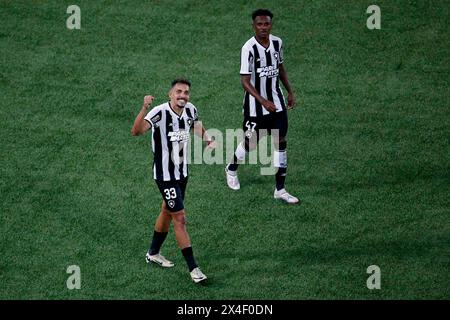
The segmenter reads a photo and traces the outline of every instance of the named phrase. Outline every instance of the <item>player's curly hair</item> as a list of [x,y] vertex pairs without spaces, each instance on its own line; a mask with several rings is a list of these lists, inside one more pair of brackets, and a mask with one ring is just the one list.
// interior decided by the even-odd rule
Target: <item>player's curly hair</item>
[[191,87],[191,82],[188,80],[184,78],[176,78],[178,79],[174,79],[171,84],[171,88],[172,88],[177,84],[179,83],[189,85],[187,86]]
[[252,18],[253,22],[258,16],[268,16],[272,19],[273,18],[273,14],[270,10],[266,9],[256,9],[252,14]]

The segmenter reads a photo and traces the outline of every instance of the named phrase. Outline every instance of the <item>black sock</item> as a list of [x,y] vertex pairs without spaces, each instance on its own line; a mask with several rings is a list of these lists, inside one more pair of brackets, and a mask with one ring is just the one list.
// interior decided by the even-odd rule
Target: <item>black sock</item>
[[181,250],[184,257],[186,261],[190,272],[198,266],[195,261],[193,254],[193,252],[192,247],[187,247]]
[[276,187],[277,191],[278,191],[284,188],[285,183],[286,175],[287,168],[283,168],[279,167],[275,177],[276,181]]
[[239,163],[238,165],[238,160],[235,154],[233,155],[233,159],[232,161],[227,167],[229,171],[236,171],[238,169]]
[[162,245],[165,240],[167,236],[168,232],[160,232],[154,231],[152,242],[149,250],[149,254],[152,255],[158,254]]

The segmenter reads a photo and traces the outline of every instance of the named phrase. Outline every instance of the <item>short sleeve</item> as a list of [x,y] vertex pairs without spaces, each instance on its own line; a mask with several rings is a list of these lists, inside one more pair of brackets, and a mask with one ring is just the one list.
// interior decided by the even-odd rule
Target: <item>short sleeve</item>
[[241,50],[241,63],[240,74],[245,75],[252,74],[253,70],[253,55],[246,45],[244,45]]
[[199,121],[199,117],[197,108],[193,106],[193,119],[194,123],[195,121]]
[[144,120],[145,120],[155,127],[158,127],[159,123],[161,120],[161,110],[158,108],[154,108],[145,116]]
[[283,44],[281,42],[279,57],[279,64],[282,64],[284,60]]

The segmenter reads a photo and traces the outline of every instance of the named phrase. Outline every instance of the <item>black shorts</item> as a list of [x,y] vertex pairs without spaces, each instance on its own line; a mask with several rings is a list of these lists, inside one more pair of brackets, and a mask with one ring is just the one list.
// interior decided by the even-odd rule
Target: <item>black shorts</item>
[[167,209],[171,212],[176,212],[184,209],[184,202],[185,192],[188,180],[186,177],[185,179],[173,181],[165,181],[155,180],[156,183],[161,193],[166,205]]
[[278,130],[279,139],[287,137],[288,123],[287,110],[282,111],[258,117],[254,117],[244,116],[243,126],[243,130],[245,133],[245,139],[247,140],[256,138],[258,142],[258,140],[266,134],[264,133],[271,135],[271,130]]

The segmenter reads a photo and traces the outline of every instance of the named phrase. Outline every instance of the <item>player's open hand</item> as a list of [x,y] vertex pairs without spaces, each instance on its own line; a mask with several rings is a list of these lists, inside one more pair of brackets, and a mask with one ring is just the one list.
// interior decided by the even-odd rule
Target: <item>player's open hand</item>
[[148,107],[152,102],[154,98],[154,97],[150,95],[146,95],[144,98],[143,108],[144,106],[147,110]]
[[273,102],[266,99],[262,102],[263,107],[268,111],[271,112],[276,112],[276,107],[274,103]]
[[215,149],[217,146],[217,144],[215,140],[211,140],[206,142],[207,143],[206,148],[209,149]]

